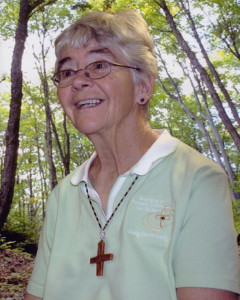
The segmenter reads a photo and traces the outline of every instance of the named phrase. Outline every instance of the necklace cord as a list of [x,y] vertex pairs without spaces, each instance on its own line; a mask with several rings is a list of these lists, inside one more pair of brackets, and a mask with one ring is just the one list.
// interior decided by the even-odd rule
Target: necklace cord
[[104,232],[109,223],[115,214],[121,204],[132,188],[133,186],[136,182],[139,176],[137,175],[131,184],[128,189],[123,196],[117,205],[113,212],[109,218],[106,222],[103,228],[102,227],[102,226],[97,215],[91,200],[86,182],[85,183],[85,187],[88,199],[93,212],[99,226],[102,232]]

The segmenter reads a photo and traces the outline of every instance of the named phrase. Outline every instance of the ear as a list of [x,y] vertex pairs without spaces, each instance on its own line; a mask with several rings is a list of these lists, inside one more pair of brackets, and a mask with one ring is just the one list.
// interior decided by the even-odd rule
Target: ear
[[[155,81],[154,77],[149,75],[145,75],[147,76],[139,83],[138,84],[136,88],[136,99],[137,103],[142,104],[140,105],[147,103],[151,98],[153,93]],[[143,103],[142,99],[146,100]]]

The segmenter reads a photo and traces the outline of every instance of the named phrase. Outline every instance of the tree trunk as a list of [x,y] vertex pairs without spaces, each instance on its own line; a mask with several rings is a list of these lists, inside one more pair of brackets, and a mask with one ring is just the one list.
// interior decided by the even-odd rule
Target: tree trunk
[[[42,163],[40,151],[41,147],[40,149],[39,140],[37,136],[36,140],[37,150],[37,158],[39,171],[40,179],[41,195],[41,199],[42,215],[44,220],[45,212],[45,199],[47,199],[48,195],[46,180],[46,179],[43,166]],[[35,125],[35,129],[37,132],[37,129]]]
[[56,169],[54,164],[52,150],[53,149],[52,144],[52,140],[51,121],[51,112],[48,100],[46,97],[45,102],[46,122],[46,148],[47,158],[49,165],[50,180],[51,184],[51,189],[53,189],[57,183]]
[[190,9],[187,9],[182,0],[179,1],[182,5],[182,7],[189,20],[190,24],[194,37],[196,40],[201,50],[201,52],[212,74],[216,81],[216,82],[225,98],[231,110],[232,114],[239,126],[240,126],[240,118],[238,114],[237,110],[229,94],[221,80],[220,76],[219,75],[214,66],[210,60],[201,40],[199,36],[193,19],[189,10]]
[[[216,139],[218,147],[220,150],[219,154],[218,150],[215,146],[213,141],[205,126],[203,121],[197,117],[197,115],[187,107],[187,105],[183,102],[180,91],[178,85],[171,76],[168,71],[165,63],[159,51],[158,56],[162,63],[162,65],[166,73],[174,88],[176,95],[171,93],[165,86],[159,76],[158,80],[162,88],[168,96],[179,103],[179,104],[184,110],[191,119],[197,124],[199,128],[202,132],[208,144],[210,149],[214,155],[214,157],[218,164],[225,170],[228,175],[229,180],[232,184],[236,179],[229,160],[227,155],[222,141],[214,123],[206,99],[206,95],[203,90],[199,79],[194,69],[192,72],[198,85],[198,88],[201,94],[207,115],[203,114],[201,107],[200,101],[198,97],[196,89],[190,77],[186,72],[183,66],[178,62],[183,71],[184,75],[188,77],[194,92],[196,102],[198,106],[199,111],[204,119],[209,122],[212,131]],[[239,193],[235,192],[236,193],[232,193],[232,197],[234,200],[239,198]],[[225,163],[225,167],[220,158],[220,153]]]
[[6,148],[4,162],[4,166],[1,179],[0,202],[0,231],[3,226],[7,218],[11,205],[13,197],[17,164],[17,153],[19,145],[19,128],[21,111],[22,97],[22,83],[23,79],[22,74],[22,58],[24,50],[24,47],[28,32],[28,21],[33,10],[44,2],[44,0],[28,1],[30,0],[20,0],[20,5],[19,14],[15,38],[15,43],[12,60],[11,69],[11,99],[9,117],[8,125],[6,135]]
[[70,172],[70,139],[69,134],[67,128],[67,120],[65,112],[64,114],[64,118],[63,125],[64,129],[65,143],[65,155],[64,159],[65,165],[64,163],[65,167],[65,175],[68,175]]
[[170,12],[164,0],[154,1],[161,7],[165,14],[165,16],[170,26],[172,31],[176,38],[179,44],[188,57],[192,64],[199,72],[204,83],[208,89],[214,104],[222,121],[232,138],[238,150],[240,151],[240,136],[235,128],[232,123],[226,112],[211,80],[211,79],[206,71],[202,66],[198,60],[194,52],[192,51],[187,43],[178,29]]
[[70,170],[70,155],[69,136],[66,125],[66,118],[64,115],[64,125],[63,123],[65,141],[63,147],[61,144],[54,120],[49,101],[49,91],[48,78],[46,70],[46,57],[49,50],[45,45],[45,38],[48,32],[47,24],[48,26],[48,18],[43,12],[42,17],[42,22],[41,26],[38,30],[39,37],[42,35],[41,45],[42,57],[41,61],[34,53],[34,55],[39,64],[38,69],[39,76],[42,82],[44,92],[46,112],[46,139],[48,158],[51,182],[52,188],[56,184],[57,180],[56,170],[53,159],[52,150],[52,133],[54,134],[56,143],[57,145],[64,168],[64,172],[65,176],[69,174]]
[[22,58],[24,50],[24,46],[27,36],[27,27],[29,16],[31,10],[27,0],[21,0],[20,5],[19,18],[15,38],[15,44],[12,61],[11,70],[11,78],[12,82],[11,89],[11,100],[9,118],[6,136],[6,152],[4,162],[4,168],[2,174],[0,197],[0,229],[2,228],[7,218],[10,209],[14,191],[16,169],[17,167],[17,152],[19,145],[19,130],[22,95]]
[[54,122],[53,118],[51,118],[51,124],[55,138],[58,150],[59,150],[60,155],[64,168],[64,174],[65,176],[69,174],[70,172],[70,144],[69,135],[67,131],[66,122],[66,117],[64,113],[63,127],[64,129],[64,147],[61,146],[61,144],[57,130],[56,126]]

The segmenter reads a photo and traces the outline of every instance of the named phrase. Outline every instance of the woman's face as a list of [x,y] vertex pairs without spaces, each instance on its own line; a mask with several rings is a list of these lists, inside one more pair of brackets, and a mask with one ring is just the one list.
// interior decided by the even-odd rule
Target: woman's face
[[[87,78],[82,71],[78,72],[76,77],[70,86],[62,88],[58,87],[57,91],[60,102],[67,115],[77,129],[87,135],[98,133],[104,134],[108,131],[114,130],[131,126],[132,122],[136,122],[138,101],[141,97],[139,89],[135,87],[131,71],[127,68],[112,66],[111,73],[105,77],[100,79],[94,80]],[[76,70],[85,68],[90,63],[103,60],[122,64],[125,63],[118,57],[114,51],[100,46],[94,40],[90,45],[84,48],[78,49],[66,46],[60,53],[59,62],[59,70],[63,70],[67,69]]]

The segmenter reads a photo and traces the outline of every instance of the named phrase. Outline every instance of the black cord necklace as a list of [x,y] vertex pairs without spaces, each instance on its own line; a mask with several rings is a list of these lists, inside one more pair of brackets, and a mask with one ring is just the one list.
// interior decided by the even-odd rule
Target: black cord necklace
[[100,230],[100,241],[98,244],[98,248],[97,255],[96,257],[90,258],[90,264],[96,263],[96,276],[102,276],[103,272],[104,262],[113,259],[113,255],[112,253],[106,254],[104,252],[105,246],[105,242],[103,241],[105,234],[105,230],[115,214],[121,204],[132,188],[133,186],[136,182],[139,176],[137,175],[131,184],[128,189],[119,202],[111,215],[102,228],[102,226],[97,215],[91,200],[89,193],[87,184],[85,182],[85,187],[88,199],[93,212],[99,226]]

